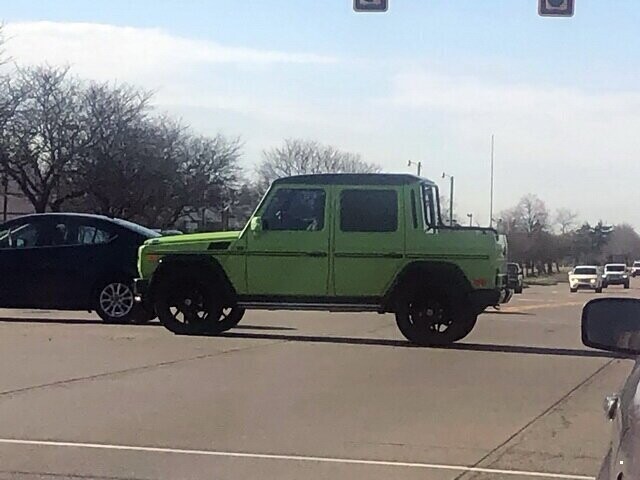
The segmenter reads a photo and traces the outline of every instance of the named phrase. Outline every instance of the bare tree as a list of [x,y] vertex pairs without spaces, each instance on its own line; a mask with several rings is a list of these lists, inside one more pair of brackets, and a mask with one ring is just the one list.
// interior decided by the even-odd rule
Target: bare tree
[[564,235],[570,231],[576,226],[577,214],[574,212],[566,208],[560,208],[556,210],[555,222],[560,228],[560,233]]
[[363,161],[358,154],[341,151],[334,147],[320,144],[318,142],[298,139],[286,139],[283,145],[263,152],[263,159],[257,169],[260,186],[265,189],[272,182],[278,178],[295,175],[325,173],[373,173],[378,172],[382,169],[377,165]]
[[[221,135],[212,138],[192,135],[186,127],[168,117],[150,118],[146,116],[146,96],[132,95],[130,90],[99,97],[110,106],[98,110],[118,113],[106,116],[109,125],[89,149],[88,159],[80,185],[85,194],[75,207],[132,220],[158,227],[171,227],[179,217],[198,212],[202,208],[223,209],[230,201],[239,171],[238,160],[241,153],[240,139],[228,139]],[[113,109],[113,102],[121,106]]]
[[43,212],[61,196],[61,187],[76,166],[87,139],[80,115],[81,105],[81,89],[78,81],[68,75],[68,69],[45,66],[25,69],[19,71],[17,80],[9,85],[9,96],[15,107],[12,114],[5,122],[2,138],[0,138],[1,164],[4,171],[19,187],[37,212]]
[[514,211],[514,219],[518,228],[528,233],[532,233],[547,230],[549,226],[549,213],[543,201],[533,194],[526,194],[519,202]]
[[607,243],[602,249],[605,259],[618,261],[622,259],[628,262],[630,262],[640,258],[640,236],[630,224],[621,224],[615,226],[609,235]]
[[[149,162],[151,143],[145,123],[147,119],[148,101],[152,95],[127,86],[104,84],[89,84],[84,90],[82,96],[82,117],[87,139],[81,160],[77,166],[65,179],[63,195],[56,199],[55,204],[56,209],[64,203],[78,209],[82,204],[91,211],[121,216],[130,209],[129,203],[140,209],[144,205],[136,205],[138,192],[146,188],[144,181],[138,170],[141,162]],[[72,202],[77,198],[81,198],[81,202]]]

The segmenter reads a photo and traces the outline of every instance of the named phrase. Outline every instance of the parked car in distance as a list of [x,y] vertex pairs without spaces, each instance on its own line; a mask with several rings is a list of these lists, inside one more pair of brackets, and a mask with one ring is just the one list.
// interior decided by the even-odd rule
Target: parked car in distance
[[511,262],[507,264],[507,282],[508,288],[513,290],[515,294],[520,294],[523,292],[524,280],[523,270],[518,263]]
[[634,261],[631,270],[631,274],[634,278],[638,275],[640,274],[640,261]]
[[626,265],[618,263],[611,263],[605,265],[604,269],[604,273],[602,277],[603,288],[606,288],[611,285],[623,285],[626,290],[630,287],[630,281]]
[[23,216],[0,225],[0,308],[16,308],[82,310],[96,311],[105,322],[112,323],[140,322],[149,320],[155,315],[135,303],[132,286],[137,270],[137,252],[140,245],[148,239],[159,237],[158,233],[128,221],[96,215],[47,213]]
[[599,267],[595,266],[578,266],[568,273],[570,290],[572,293],[576,293],[580,289],[588,289],[593,290],[597,293],[601,293],[603,286],[603,276]]
[[506,274],[501,273],[506,260],[506,248],[493,228],[446,226],[441,222],[438,185],[426,179],[404,174],[320,174],[282,178],[275,181],[242,231],[182,235],[148,240],[140,250],[140,278],[136,279],[136,293],[142,302],[152,304],[162,324],[172,332],[180,334],[219,333],[235,326],[246,309],[394,312],[400,332],[409,340],[420,345],[448,344],[467,336],[474,327],[478,315],[488,306],[497,305],[506,286]]
[[605,415],[612,423],[612,434],[610,444],[597,478],[597,480],[640,479],[640,397],[637,393],[640,388],[640,354],[640,300],[629,298],[597,298],[586,304],[582,313],[582,339],[584,344],[590,347],[636,357],[636,362],[620,393],[608,396],[605,401]]

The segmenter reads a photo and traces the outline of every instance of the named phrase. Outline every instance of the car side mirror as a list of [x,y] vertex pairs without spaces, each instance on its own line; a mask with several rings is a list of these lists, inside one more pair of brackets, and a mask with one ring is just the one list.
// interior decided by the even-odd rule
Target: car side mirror
[[602,298],[592,300],[585,305],[582,312],[582,340],[585,345],[593,348],[620,353],[640,354],[640,300],[631,298]]
[[254,216],[251,220],[250,227],[251,231],[256,234],[261,232],[263,229],[263,225],[262,218],[258,216]]

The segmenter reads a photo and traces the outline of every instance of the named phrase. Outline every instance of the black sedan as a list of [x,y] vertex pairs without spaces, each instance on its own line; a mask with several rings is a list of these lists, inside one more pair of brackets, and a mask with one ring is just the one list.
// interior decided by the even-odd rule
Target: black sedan
[[97,215],[49,213],[24,216],[0,225],[0,308],[22,308],[96,311],[105,322],[114,323],[141,322],[150,320],[153,316],[134,301],[132,284],[137,272],[137,249],[147,239],[160,236],[157,232],[124,220]]

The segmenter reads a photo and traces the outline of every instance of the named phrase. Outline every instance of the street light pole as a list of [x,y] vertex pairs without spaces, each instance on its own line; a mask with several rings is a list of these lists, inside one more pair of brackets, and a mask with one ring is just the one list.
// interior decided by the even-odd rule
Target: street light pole
[[415,162],[410,160],[408,162],[408,166],[410,167],[414,165],[418,166],[417,167],[417,174],[418,178],[421,174],[421,172],[422,162],[420,161]]
[[473,213],[468,213],[467,216],[469,219],[469,226],[472,227],[473,225]]
[[447,173],[443,172],[442,176],[443,180],[445,177],[449,177],[450,181],[450,188],[449,209],[449,216],[450,226],[453,226],[453,210],[454,188],[454,176],[446,174]]
[[492,228],[493,220],[493,212],[494,190],[494,136],[492,133],[491,138],[491,151],[490,174],[491,178],[490,183],[490,222],[489,227]]

